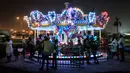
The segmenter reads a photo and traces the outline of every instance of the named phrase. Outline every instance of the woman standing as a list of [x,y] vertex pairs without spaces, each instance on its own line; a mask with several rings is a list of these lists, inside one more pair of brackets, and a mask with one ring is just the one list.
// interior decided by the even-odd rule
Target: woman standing
[[118,49],[117,48],[118,42],[116,37],[114,35],[112,41],[110,45],[111,45],[111,50],[110,48],[111,54],[111,58],[112,60],[115,55],[117,56],[117,60],[119,60]]
[[13,43],[12,40],[11,41],[9,36],[6,37],[6,43],[5,41],[6,47],[6,52],[7,58],[7,62],[8,64],[11,60],[11,57],[13,53],[13,49],[12,44]]

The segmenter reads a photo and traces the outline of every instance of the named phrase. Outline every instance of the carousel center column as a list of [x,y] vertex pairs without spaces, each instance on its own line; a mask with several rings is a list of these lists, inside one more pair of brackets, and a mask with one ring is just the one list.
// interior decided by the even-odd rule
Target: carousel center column
[[37,38],[39,38],[40,32],[40,30],[37,30]]
[[99,37],[101,41],[101,30],[99,30]]
[[36,46],[36,42],[37,34],[37,30],[34,30],[34,43]]
[[94,29],[92,27],[91,34],[92,35],[94,36]]

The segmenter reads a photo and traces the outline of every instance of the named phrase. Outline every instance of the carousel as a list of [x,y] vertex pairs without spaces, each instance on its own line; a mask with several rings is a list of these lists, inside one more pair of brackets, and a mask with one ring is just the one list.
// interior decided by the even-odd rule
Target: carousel
[[[101,39],[101,30],[104,29],[110,18],[108,15],[109,14],[105,11],[101,12],[98,16],[96,13],[97,12],[92,11],[87,14],[85,14],[81,9],[74,7],[72,7],[68,4],[70,3],[65,3],[65,9],[59,14],[54,11],[49,11],[48,14],[44,14],[41,12],[37,10],[32,11],[30,14],[30,16],[26,16],[26,20],[28,24],[28,27],[35,31],[34,38],[35,41],[36,39],[40,33],[40,31],[46,31],[46,35],[48,31],[53,31],[53,37],[57,38],[59,40],[59,44],[60,52],[63,54],[59,54],[61,55],[57,57],[60,58],[68,58],[68,57],[68,54],[70,58],[72,56],[81,57],[78,55],[82,55],[80,54],[80,50],[79,48],[78,50],[76,45],[78,41],[78,39],[84,39],[84,36],[88,35],[88,31],[90,31],[92,36],[93,34],[94,36],[94,31],[97,30],[99,31],[99,36]],[[68,43],[72,41],[74,44],[73,46]],[[97,56],[102,54],[101,53],[97,55]],[[63,55],[66,56],[67,56],[67,57],[63,57]],[[86,56],[82,56],[85,57],[86,59]]]

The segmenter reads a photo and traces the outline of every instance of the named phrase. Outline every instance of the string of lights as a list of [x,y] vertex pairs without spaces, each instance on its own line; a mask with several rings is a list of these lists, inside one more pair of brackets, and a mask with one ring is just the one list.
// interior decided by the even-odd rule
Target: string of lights
[[47,15],[45,15],[41,12],[37,10],[35,10],[30,13],[30,17],[27,16],[26,19],[27,22],[29,27],[32,28],[37,28],[41,27],[43,28],[49,26],[54,26],[52,25],[59,26],[71,26],[69,25],[74,26],[93,26],[93,28],[95,24],[97,28],[98,27],[104,28],[104,27],[108,22],[110,18],[108,15],[109,14],[105,11],[98,15],[96,15],[96,12],[89,12],[88,14],[84,14],[84,13],[81,9],[77,8],[69,7],[70,8],[66,8],[60,13],[62,14],[58,14],[54,11],[49,11]]

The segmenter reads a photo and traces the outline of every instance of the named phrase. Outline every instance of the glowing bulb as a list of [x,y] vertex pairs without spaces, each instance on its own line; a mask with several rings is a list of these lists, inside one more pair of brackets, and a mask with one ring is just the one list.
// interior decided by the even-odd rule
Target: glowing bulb
[[21,30],[24,32],[25,32],[25,30]]
[[16,33],[18,31],[13,31]]
[[21,17],[16,17],[17,20],[21,19],[19,18]]
[[9,30],[12,31],[13,31],[13,29]]

